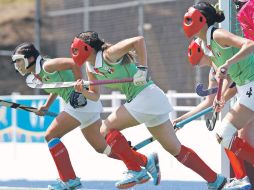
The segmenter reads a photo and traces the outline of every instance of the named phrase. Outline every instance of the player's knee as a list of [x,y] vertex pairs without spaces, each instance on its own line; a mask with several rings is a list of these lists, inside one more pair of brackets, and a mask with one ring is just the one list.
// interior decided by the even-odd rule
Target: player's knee
[[108,127],[107,126],[107,122],[105,121],[103,121],[101,127],[100,128],[100,132],[105,138],[106,136],[109,132],[110,131]]
[[230,146],[231,142],[233,138],[237,132],[237,129],[233,124],[226,120],[224,120],[221,125],[221,126],[217,128],[216,133],[216,137],[218,141],[223,147],[228,149]]
[[94,147],[94,149],[97,153],[104,154],[105,148],[99,147]]
[[50,132],[46,131],[45,138],[46,142],[49,142],[52,138],[53,140],[53,137]]

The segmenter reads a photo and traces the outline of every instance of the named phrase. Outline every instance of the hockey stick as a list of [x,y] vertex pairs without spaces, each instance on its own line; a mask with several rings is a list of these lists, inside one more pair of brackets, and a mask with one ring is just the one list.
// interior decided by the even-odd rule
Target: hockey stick
[[[210,112],[212,112],[213,108],[214,107],[209,107],[205,109],[184,120],[180,122],[177,123],[174,127],[174,129],[180,129],[186,124]],[[150,137],[144,140],[132,147],[133,150],[137,150],[140,149],[149,144],[155,140],[157,140],[153,137]]]
[[[202,84],[198,84],[196,88],[196,93],[200,96],[207,96],[217,93],[218,87],[211,88],[206,90],[203,90],[203,84],[201,83]],[[236,85],[234,81],[229,87],[230,88],[234,88]]]
[[217,93],[218,89],[218,87],[216,87],[208,89],[205,90],[204,88],[204,84],[201,83],[197,85],[196,88],[196,92],[199,96],[203,97],[205,96],[209,96],[209,95]]
[[[206,125],[208,129],[208,130],[212,131],[214,128],[219,114],[220,113],[215,111],[214,110],[213,115],[211,120],[207,119],[206,121]],[[216,97],[217,102],[219,102],[221,99],[221,94],[223,82],[224,79],[220,79],[219,82],[218,89]],[[222,70],[219,72],[223,73],[225,72],[224,69],[220,69]],[[216,104],[215,106],[217,106]]]
[[[73,87],[76,83],[76,81],[68,82],[63,82],[45,83],[38,83],[39,80],[37,80],[34,78],[30,77],[31,75],[26,79],[26,81],[27,85],[31,88],[48,89],[56,88],[60,88]],[[123,78],[125,79],[121,79],[105,80],[95,80],[87,81],[83,80],[84,86],[93,85],[113,84],[116,83],[124,83],[133,82],[133,78]]]
[[[30,112],[36,113],[39,110],[36,108],[27,106],[16,103],[3,100],[0,99],[0,106],[3,106],[12,108],[16,109],[23,110]],[[44,114],[52,117],[56,117],[58,115],[55,113],[47,111],[43,111]]]

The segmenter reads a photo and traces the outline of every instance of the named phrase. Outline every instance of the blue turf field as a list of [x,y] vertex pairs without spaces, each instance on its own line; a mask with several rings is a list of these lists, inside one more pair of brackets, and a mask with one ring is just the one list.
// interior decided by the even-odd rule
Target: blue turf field
[[[133,188],[129,189],[132,190],[153,190],[151,189],[158,190],[206,190],[206,184],[203,182],[195,182],[175,181],[162,181],[160,185],[158,186],[154,186],[151,181],[147,183],[142,185],[138,185]],[[47,188],[47,185],[55,182],[50,181],[36,181],[16,180],[12,180],[10,181],[0,181],[0,186],[17,187],[39,188]],[[96,189],[103,190],[117,190],[114,186],[115,181],[82,181],[83,186],[82,190],[98,190]]]

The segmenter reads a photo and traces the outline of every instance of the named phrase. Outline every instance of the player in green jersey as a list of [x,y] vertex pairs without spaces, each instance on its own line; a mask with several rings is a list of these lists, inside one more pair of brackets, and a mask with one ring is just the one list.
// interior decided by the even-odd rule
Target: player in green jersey
[[[223,29],[216,29],[213,24],[222,22],[225,18],[223,12],[217,9],[209,3],[205,2],[200,2],[191,7],[190,7],[184,18],[184,30],[187,37],[191,37],[195,36],[199,38],[201,47],[203,52],[209,60],[209,65],[217,69],[216,78],[225,78],[226,82],[222,90],[223,95],[231,82],[231,81],[235,82],[238,94],[238,100],[228,114],[223,119],[221,126],[217,128],[216,135],[219,142],[223,147],[235,153],[240,158],[248,162],[253,165],[254,163],[254,148],[244,140],[235,135],[237,131],[248,126],[253,120],[254,103],[253,105],[254,98],[252,92],[254,85],[254,58],[253,54],[254,50],[254,42],[250,40],[237,36]],[[220,74],[221,67],[222,68],[226,69],[226,74]],[[216,102],[216,99],[214,103],[215,104],[219,103],[219,110],[224,102]],[[235,189],[237,188],[226,186],[225,189]]]
[[[86,139],[98,153],[104,153],[107,146],[105,139],[100,132],[101,121],[100,114],[102,110],[102,106],[99,100],[98,86],[89,86],[89,88],[83,89],[82,94],[77,92],[72,88],[46,89],[45,91],[50,94],[45,104],[39,108],[38,115],[42,115],[42,110],[48,110],[50,106],[58,95],[64,100],[64,109],[52,122],[46,132],[45,138],[48,143],[49,149],[54,160],[59,173],[60,178],[55,185],[49,185],[49,189],[56,190],[75,189],[81,185],[80,179],[76,175],[74,171],[66,148],[60,139],[63,136],[77,127],[80,126],[81,131]],[[74,62],[71,58],[61,58],[49,59],[42,57],[37,49],[30,43],[23,43],[16,47],[12,56],[12,59],[16,70],[23,76],[31,73],[34,78],[44,83],[57,82],[74,81],[82,78],[81,70]],[[151,157],[148,166],[151,167],[155,164],[154,157]],[[121,157],[119,157],[112,152],[109,156],[121,160]],[[138,151],[134,153],[138,156]],[[145,155],[143,160],[146,160]],[[150,178],[147,175],[147,180]]]
[[[169,114],[172,110],[172,107],[163,91],[156,85],[152,81],[147,78],[147,55],[145,41],[143,37],[139,36],[123,40],[113,45],[106,43],[100,39],[97,33],[93,31],[89,31],[81,33],[74,38],[71,48],[71,53],[75,63],[81,66],[86,62],[88,76],[94,76],[98,79],[116,79],[127,77],[133,77],[133,83],[123,84],[107,85],[108,88],[119,90],[126,95],[127,102],[107,117],[101,130],[105,137],[108,144],[108,149],[117,151],[125,156],[126,163],[131,163],[127,165],[128,171],[124,179],[116,183],[117,188],[132,182],[138,182],[140,175],[143,171],[136,163],[132,162],[135,159],[123,135],[121,135],[120,130],[138,125],[144,123],[149,131],[158,141],[163,147],[167,151],[171,154],[184,165],[197,173],[201,176],[208,182],[208,186],[214,189],[221,189],[226,182],[225,177],[218,175],[206,165],[194,151],[181,144],[176,136],[172,124],[169,119]],[[138,59],[139,64],[137,67],[133,54],[134,50]]]

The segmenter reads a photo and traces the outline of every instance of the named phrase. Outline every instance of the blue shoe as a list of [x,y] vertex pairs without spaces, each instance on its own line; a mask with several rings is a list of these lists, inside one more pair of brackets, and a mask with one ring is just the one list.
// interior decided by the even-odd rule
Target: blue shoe
[[153,184],[155,185],[159,185],[161,179],[161,175],[160,171],[158,155],[157,153],[152,153],[151,155],[147,156],[147,163],[145,167],[146,169],[152,177],[153,179]]
[[57,183],[56,183],[52,185],[48,185],[48,189],[51,190],[76,190],[74,189],[78,188],[82,186],[80,179],[81,178],[76,177],[78,178],[76,178],[73,180],[71,179],[66,182],[64,182],[60,179],[57,179]]
[[224,185],[227,183],[227,179],[223,176],[219,175],[218,174],[216,179],[215,182],[211,183],[207,183],[208,189],[209,190],[222,190]]
[[249,180],[248,176],[245,177],[241,179],[238,179],[234,178],[230,179],[229,183],[228,183],[224,186],[223,190],[249,190],[253,187],[252,186]]
[[132,187],[137,184],[141,184],[147,182],[150,178],[145,169],[141,169],[141,171],[135,172],[137,171],[128,170],[128,171],[123,174],[125,174],[124,179],[123,179],[115,184],[116,187],[120,189],[127,189]]

